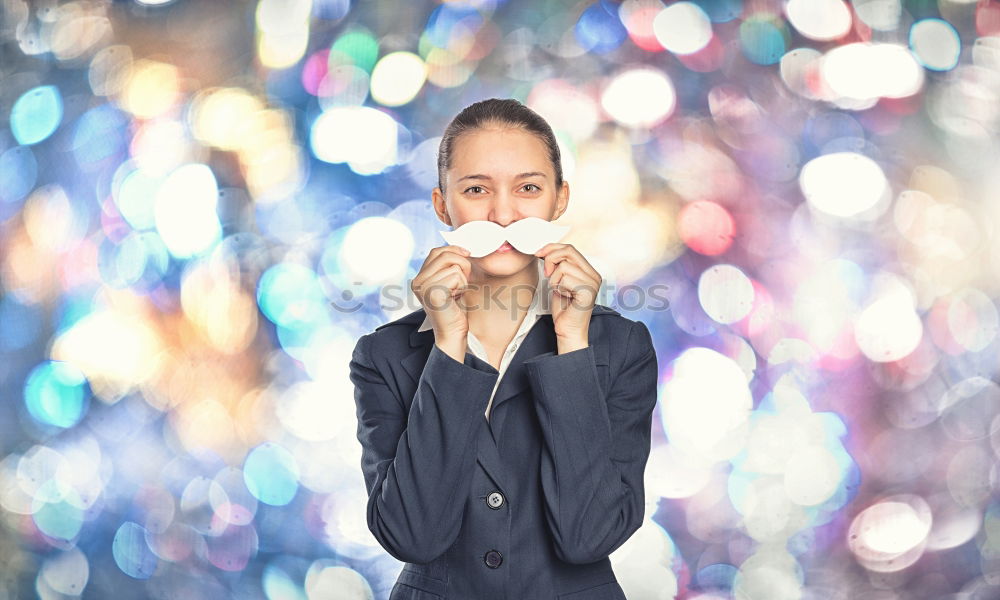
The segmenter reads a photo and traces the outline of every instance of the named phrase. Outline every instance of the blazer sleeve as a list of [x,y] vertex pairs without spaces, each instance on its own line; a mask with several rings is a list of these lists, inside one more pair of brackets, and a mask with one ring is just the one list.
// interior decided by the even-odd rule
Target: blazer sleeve
[[467,495],[455,491],[470,488],[476,456],[477,434],[485,422],[485,409],[499,372],[486,362],[467,352],[464,363],[457,361],[434,344],[427,359],[408,413],[404,411],[404,401],[393,393],[373,361],[371,351],[372,333],[359,338],[350,362],[349,376],[355,387],[357,435],[362,447],[361,465],[368,494],[366,514],[369,529],[384,549],[398,560],[414,563],[427,563],[441,555],[452,545],[460,530]]
[[645,324],[634,321],[628,334],[625,361],[606,394],[601,392],[592,346],[561,354],[548,353],[525,361],[536,402],[536,410],[544,437],[540,467],[546,520],[552,534],[557,555],[566,562],[582,564],[602,560],[618,548],[641,526],[645,514],[644,471],[650,450],[652,413],[657,400],[658,367],[651,336]]

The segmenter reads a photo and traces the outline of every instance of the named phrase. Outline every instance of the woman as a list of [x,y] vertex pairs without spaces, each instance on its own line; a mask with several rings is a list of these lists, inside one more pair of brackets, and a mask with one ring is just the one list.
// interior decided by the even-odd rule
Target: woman
[[[595,302],[602,278],[572,244],[548,243],[532,256],[505,245],[477,259],[457,245],[432,248],[410,287],[424,307],[359,338],[350,366],[358,417],[358,436],[363,448],[362,467],[368,492],[367,519],[371,532],[388,553],[405,563],[389,599],[626,599],[607,558],[639,528],[644,518],[643,474],[649,453],[652,413],[656,401],[657,361],[648,327]],[[490,99],[467,106],[447,127],[439,148],[439,187],[433,190],[434,211],[445,224],[456,227],[472,220],[490,220],[502,226],[531,215],[553,221],[565,212],[569,196],[554,135],[543,118],[513,99]]]

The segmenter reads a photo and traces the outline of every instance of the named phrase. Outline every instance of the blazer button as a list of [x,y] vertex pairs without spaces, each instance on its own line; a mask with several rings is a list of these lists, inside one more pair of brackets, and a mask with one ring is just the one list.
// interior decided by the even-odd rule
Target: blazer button
[[487,503],[490,508],[495,509],[499,509],[503,505],[504,499],[503,495],[497,491],[493,491],[495,492],[490,493],[487,499]]
[[484,559],[487,566],[491,568],[495,569],[499,567],[502,561],[502,556],[498,551],[494,550],[490,550],[485,554]]

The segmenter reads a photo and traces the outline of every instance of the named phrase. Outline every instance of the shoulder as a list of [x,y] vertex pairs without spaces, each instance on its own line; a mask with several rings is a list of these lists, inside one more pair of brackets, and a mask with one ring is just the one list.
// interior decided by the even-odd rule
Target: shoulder
[[[417,329],[423,321],[426,315],[425,310],[421,308],[407,314],[385,323],[375,328],[373,334],[381,331],[385,329],[400,329],[408,331],[411,329]],[[391,335],[391,333],[381,335]]]
[[410,347],[411,335],[420,335],[424,333],[432,335],[431,330],[418,334],[417,330],[425,317],[425,311],[421,308],[378,326],[373,331],[363,334],[358,340],[355,351],[372,357],[385,357],[396,354],[403,353]]
[[[414,345],[419,345],[420,336],[429,336],[428,339],[433,339],[433,331],[429,329],[422,331],[418,331],[426,316],[425,310],[421,308],[387,322],[377,327],[370,333],[364,335],[365,342],[373,353],[380,355],[401,351]],[[612,307],[596,303],[592,312],[591,329],[596,341],[600,340],[616,348],[623,348],[627,346],[630,338],[638,333],[649,337],[648,330],[643,322],[634,320],[624,316]]]
[[608,308],[607,312],[603,312],[603,318],[591,320],[591,343],[605,346],[604,351],[613,370],[617,372],[632,364],[646,359],[651,355],[655,357],[654,343],[649,328],[644,321],[627,317],[615,310]]
[[[624,316],[623,314],[612,308],[599,304],[595,306],[591,323],[593,327],[599,327],[598,334],[607,335],[610,343],[615,344],[628,341],[629,335],[633,336],[642,329],[649,331],[644,322]],[[597,315],[601,315],[602,319],[594,319]]]

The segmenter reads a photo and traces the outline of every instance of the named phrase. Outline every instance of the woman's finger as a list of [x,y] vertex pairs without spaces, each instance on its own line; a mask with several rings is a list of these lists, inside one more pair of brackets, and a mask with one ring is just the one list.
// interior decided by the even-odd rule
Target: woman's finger
[[467,286],[467,281],[464,273],[459,265],[452,265],[437,272],[433,277],[428,279],[424,284],[424,291],[427,295],[428,299],[436,301],[438,299],[429,297],[435,290],[439,289],[447,292],[447,297],[453,298],[461,294]]
[[413,281],[414,285],[420,285],[426,282],[428,278],[433,276],[437,273],[453,265],[458,265],[467,277],[471,276],[471,264],[465,256],[455,251],[448,251],[439,253],[432,259],[426,260],[420,271]]
[[574,246],[567,244],[562,244],[552,243],[545,246],[535,254],[542,256],[545,263],[547,271],[551,271],[555,265],[565,261],[569,261],[577,265],[585,272],[595,279],[601,279],[600,275],[579,251]]
[[592,293],[596,298],[596,292],[599,287],[599,283],[592,278],[576,265],[566,262],[562,262],[557,268],[553,275],[549,280],[550,286],[555,287],[560,294],[575,297],[585,290],[590,293],[585,298],[589,300]]

